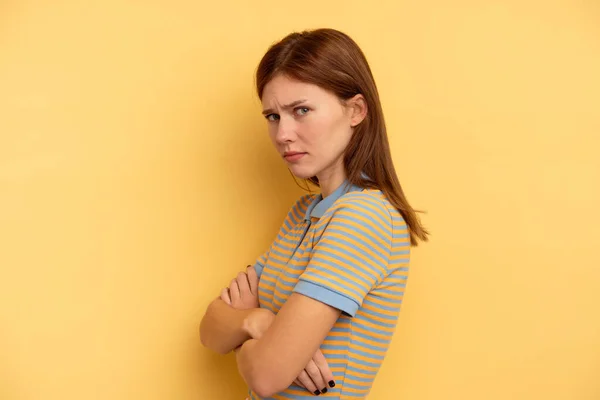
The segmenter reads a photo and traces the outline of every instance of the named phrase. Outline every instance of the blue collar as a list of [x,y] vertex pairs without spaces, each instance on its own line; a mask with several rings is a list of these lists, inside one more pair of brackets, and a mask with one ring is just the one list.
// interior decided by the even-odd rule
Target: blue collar
[[321,218],[324,214],[333,204],[337,200],[342,196],[347,193],[354,191],[362,191],[363,188],[349,183],[348,181],[344,181],[336,190],[327,197],[323,198],[322,194],[317,195],[309,206],[306,212],[304,219],[306,221],[310,221],[311,217],[317,218]]

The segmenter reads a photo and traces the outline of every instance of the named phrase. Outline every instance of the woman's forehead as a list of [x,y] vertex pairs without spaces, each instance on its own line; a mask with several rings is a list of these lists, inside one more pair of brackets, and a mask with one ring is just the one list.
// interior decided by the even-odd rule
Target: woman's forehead
[[291,79],[284,76],[277,76],[270,81],[265,87],[263,91],[262,104],[272,106],[276,105],[281,106],[302,100],[308,101],[322,99],[328,96],[327,92],[318,86],[313,84]]

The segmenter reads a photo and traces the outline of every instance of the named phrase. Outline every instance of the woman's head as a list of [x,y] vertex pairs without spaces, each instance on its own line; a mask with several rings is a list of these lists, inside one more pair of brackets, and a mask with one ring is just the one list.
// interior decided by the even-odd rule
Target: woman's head
[[269,48],[259,65],[256,76],[257,93],[263,104],[263,111],[268,120],[270,136],[277,150],[286,161],[293,174],[318,185],[320,180],[334,180],[345,179],[358,186],[382,190],[394,206],[401,212],[409,227],[413,244],[417,244],[417,239],[426,240],[427,234],[406,199],[397,178],[390,153],[383,113],[376,85],[368,63],[361,49],[348,35],[333,29],[318,29],[289,35]]
[[353,134],[353,128],[363,121],[366,114],[366,105],[364,99],[360,94],[346,101],[339,99],[337,95],[314,84],[300,81],[280,73],[275,76],[265,85],[262,95],[263,112],[268,122],[269,134],[279,154],[283,157],[292,173],[296,176],[305,179],[316,177],[323,186],[339,186],[346,177],[343,162],[343,157]]

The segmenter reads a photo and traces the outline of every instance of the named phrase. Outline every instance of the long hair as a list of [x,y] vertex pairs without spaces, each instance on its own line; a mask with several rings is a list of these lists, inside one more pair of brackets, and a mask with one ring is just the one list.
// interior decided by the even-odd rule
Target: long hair
[[[367,106],[367,116],[356,128],[344,153],[344,164],[347,180],[351,183],[364,188],[381,190],[392,204],[401,214],[408,226],[412,245],[417,246],[418,240],[427,241],[429,233],[422,225],[415,211],[408,202],[397,177],[391,156],[384,117],[377,88],[370,68],[365,56],[355,41],[346,34],[333,29],[318,29],[292,33],[270,47],[260,62],[256,74],[256,89],[260,99],[266,84],[280,74],[299,81],[314,84],[333,93],[343,100],[347,100],[360,93],[364,96]],[[318,179],[314,177],[307,179],[318,187]]]

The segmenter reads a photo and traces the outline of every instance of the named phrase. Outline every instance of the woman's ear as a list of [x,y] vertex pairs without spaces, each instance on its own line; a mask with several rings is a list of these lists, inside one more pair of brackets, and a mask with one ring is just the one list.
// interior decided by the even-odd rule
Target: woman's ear
[[362,94],[358,94],[348,100],[347,101],[347,105],[351,112],[350,119],[351,127],[354,127],[360,124],[365,118],[368,112],[367,102]]

